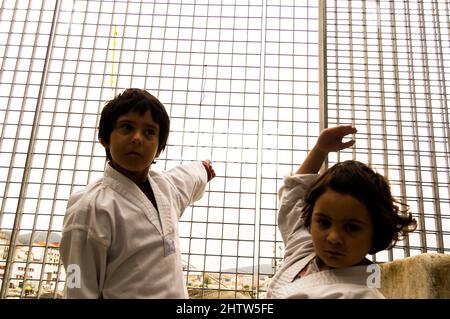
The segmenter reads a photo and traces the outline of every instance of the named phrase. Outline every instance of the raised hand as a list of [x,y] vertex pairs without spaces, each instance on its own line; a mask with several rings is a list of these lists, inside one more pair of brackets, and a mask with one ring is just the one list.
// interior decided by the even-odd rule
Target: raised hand
[[320,151],[328,153],[331,152],[336,152],[349,147],[354,146],[355,140],[351,140],[346,142],[342,142],[342,139],[346,136],[350,134],[354,134],[358,131],[356,128],[350,125],[341,125],[336,127],[328,128],[324,129],[320,134],[316,143],[316,146]]
[[317,173],[322,165],[329,152],[335,152],[352,146],[355,142],[353,139],[344,143],[342,140],[346,135],[357,133],[357,129],[350,125],[342,125],[334,127],[325,129],[321,132],[315,145],[297,171],[297,174]]
[[208,158],[207,160],[203,160],[202,163],[205,168],[207,172],[208,178],[208,182],[216,176],[216,174],[213,168],[210,160]]

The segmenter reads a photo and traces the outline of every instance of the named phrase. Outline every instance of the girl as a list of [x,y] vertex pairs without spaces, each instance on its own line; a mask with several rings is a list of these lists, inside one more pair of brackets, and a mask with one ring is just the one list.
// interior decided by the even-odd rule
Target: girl
[[356,133],[356,129],[348,125],[325,129],[320,135],[316,144],[296,173],[285,178],[284,183],[279,192],[280,204],[278,219],[279,227],[285,246],[284,261],[268,287],[267,298],[385,298],[380,292],[369,284],[368,278],[371,274],[371,262],[365,256],[392,247],[401,237],[415,229],[417,223],[407,211],[401,211],[396,205],[397,201],[392,197],[389,186],[385,178],[360,162],[348,161],[336,164],[319,177],[317,173],[329,152],[342,150],[353,145],[355,141],[341,142],[344,136]]

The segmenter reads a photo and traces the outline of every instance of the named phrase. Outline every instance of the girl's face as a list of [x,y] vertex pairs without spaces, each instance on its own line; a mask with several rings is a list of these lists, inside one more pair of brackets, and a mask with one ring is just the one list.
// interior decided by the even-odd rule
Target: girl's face
[[325,192],[319,196],[315,203],[312,215],[310,229],[317,256],[330,268],[342,268],[356,265],[362,261],[368,253],[372,245],[374,229],[373,222],[366,206],[356,198],[350,195],[337,192],[327,187]]

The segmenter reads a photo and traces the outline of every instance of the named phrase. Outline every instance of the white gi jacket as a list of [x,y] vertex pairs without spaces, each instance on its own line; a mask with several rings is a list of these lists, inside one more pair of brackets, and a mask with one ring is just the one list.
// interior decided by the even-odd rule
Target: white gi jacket
[[146,196],[134,182],[117,171],[108,164],[103,177],[70,197],[66,212],[60,249],[62,261],[67,271],[69,265],[76,265],[81,273],[79,284],[77,288],[76,268],[70,267],[74,272],[68,274],[66,285],[66,298],[188,298],[187,291],[184,283],[180,250],[179,245],[178,220],[188,205],[200,199],[204,193],[207,182],[207,173],[202,163],[192,163],[178,166],[170,170],[162,172],[149,171],[149,180],[158,206],[159,214]]
[[317,174],[298,174],[285,177],[284,184],[279,191],[280,205],[278,219],[278,224],[285,246],[285,253],[283,263],[277,271],[269,285],[266,297],[275,299],[288,298],[312,298],[316,299],[325,298],[385,298],[376,288],[368,288],[367,279],[371,272],[367,272],[367,266],[363,265],[339,269],[334,269],[317,272],[298,277],[299,272],[316,256],[311,236],[300,218],[303,205],[303,196],[308,188],[318,176]]

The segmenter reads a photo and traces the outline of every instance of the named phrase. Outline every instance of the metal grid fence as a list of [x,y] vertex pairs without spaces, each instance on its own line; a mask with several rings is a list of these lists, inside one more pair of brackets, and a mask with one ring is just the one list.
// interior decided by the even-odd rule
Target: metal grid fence
[[357,145],[353,150],[329,157],[331,162],[352,158],[370,163],[390,179],[396,196],[407,201],[419,222],[419,229],[393,249],[376,255],[376,261],[385,261],[429,251],[449,253],[450,243],[448,87],[445,78],[449,76],[449,9],[446,1],[207,1],[84,1],[78,0],[4,1],[0,2],[0,266],[1,298],[61,296],[65,274],[59,260],[59,242],[66,204],[69,194],[101,176],[105,162],[104,151],[95,138],[99,112],[106,101],[128,86],[148,89],[165,104],[172,122],[168,146],[153,169],[162,170],[184,162],[211,158],[217,174],[203,198],[185,212],[180,223],[181,246],[187,284],[191,298],[260,298],[283,253],[281,239],[276,226],[277,191],[284,176],[294,169],[305,157],[323,126],[352,122],[359,129]]

